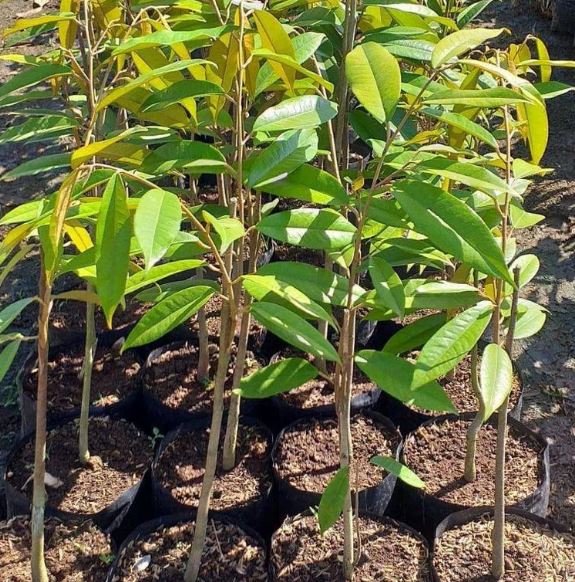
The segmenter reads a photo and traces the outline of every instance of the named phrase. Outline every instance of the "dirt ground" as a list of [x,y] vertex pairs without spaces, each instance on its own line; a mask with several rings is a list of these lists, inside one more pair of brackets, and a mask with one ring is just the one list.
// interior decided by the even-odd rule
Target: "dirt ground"
[[[521,234],[521,249],[537,254],[541,261],[542,269],[526,290],[525,296],[546,306],[550,312],[546,326],[536,338],[517,346],[517,361],[526,381],[526,401],[524,407],[524,421],[553,441],[552,456],[553,483],[550,513],[553,517],[575,529],[575,315],[575,213],[575,94],[569,93],[549,103],[550,133],[549,147],[543,161],[544,166],[555,168],[554,172],[533,185],[527,197],[527,209],[547,215],[542,223]],[[509,28],[516,43],[530,33],[540,37],[547,43],[552,59],[575,59],[572,37],[552,35],[550,22],[539,16],[530,0],[522,0],[523,4],[515,10],[509,1],[496,1],[482,18],[488,25]],[[0,206],[3,213],[15,205],[33,198],[37,193],[50,191],[53,184],[32,179],[26,179],[13,183],[0,185]],[[35,292],[37,265],[34,258],[15,273],[0,292],[0,305]],[[11,146],[0,147],[0,173],[12,168],[21,160],[48,153],[37,146]],[[31,0],[7,0],[0,3],[0,29],[9,25],[17,15],[33,8]],[[575,85],[575,69],[563,69],[554,72],[553,79]],[[11,375],[4,380],[0,401],[10,401],[14,379]],[[0,60],[0,84],[11,75],[11,65]],[[0,448],[9,444],[8,423],[3,421],[0,437]],[[39,47],[31,45],[18,48],[29,54],[38,53]],[[9,115],[0,115],[0,131],[10,123]]]

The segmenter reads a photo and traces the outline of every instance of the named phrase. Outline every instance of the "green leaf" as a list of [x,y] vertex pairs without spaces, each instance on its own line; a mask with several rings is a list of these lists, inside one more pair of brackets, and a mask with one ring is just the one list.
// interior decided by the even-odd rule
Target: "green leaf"
[[385,306],[390,308],[397,316],[403,317],[405,308],[405,297],[404,288],[401,280],[397,274],[389,264],[380,257],[372,256],[369,262],[369,272],[374,285],[374,288],[379,299]]
[[115,56],[148,48],[163,46],[171,46],[182,43],[190,43],[208,41],[219,37],[224,34],[233,30],[234,26],[220,26],[211,28],[200,28],[188,31],[183,31],[161,30],[142,36],[130,38],[119,45],[112,53]]
[[14,340],[7,345],[0,353],[0,383],[3,380],[10,368],[18,351],[21,341],[19,340]]
[[0,135],[0,144],[25,142],[30,144],[53,139],[57,137],[71,133],[71,129],[77,126],[77,122],[64,115],[44,115],[41,117],[32,117],[23,122],[22,124],[11,126]]
[[499,107],[507,105],[515,105],[518,103],[529,102],[527,98],[517,91],[502,87],[497,88],[477,89],[467,89],[438,91],[423,100],[423,104],[460,105],[483,108]]
[[190,318],[205,304],[214,293],[214,289],[208,286],[192,286],[169,295],[144,314],[130,333],[121,350],[148,344],[160,338],[170,331]]
[[1,176],[1,180],[8,181],[27,176],[33,176],[54,171],[60,169],[70,167],[70,162],[71,156],[68,152],[63,154],[53,154],[45,156],[41,156],[27,161],[19,165],[15,168],[5,173]]
[[352,91],[362,106],[377,120],[382,123],[391,119],[400,97],[401,91],[401,74],[398,62],[388,51],[380,45],[372,42],[367,42],[358,46],[347,55],[345,69],[349,84]]
[[149,112],[160,111],[172,105],[180,103],[184,100],[190,98],[197,98],[212,95],[223,95],[224,91],[220,86],[212,82],[192,79],[185,79],[175,83],[160,91],[154,93],[144,101],[140,110],[142,113]]
[[437,44],[432,54],[432,67],[438,68],[452,59],[468,51],[477,47],[487,41],[500,35],[506,29],[489,29],[476,28],[457,31],[442,38]]
[[267,184],[283,179],[302,165],[310,161],[315,157],[318,147],[318,137],[314,130],[307,129],[286,132],[280,135],[273,143],[263,150],[256,152],[247,162],[246,182],[249,188],[262,189]]
[[[323,268],[301,263],[287,261],[270,263],[257,270],[259,275],[273,275],[280,280],[297,288],[314,301],[341,307],[346,307],[349,288],[349,282],[345,277]],[[358,285],[354,285],[352,292],[352,301],[356,301],[364,294],[364,290]]]
[[278,104],[267,109],[257,117],[253,127],[253,131],[263,131],[270,132],[314,128],[334,118],[337,114],[337,105],[322,97],[315,95],[304,95],[295,98],[284,100]]
[[420,111],[425,114],[461,131],[462,132],[479,140],[495,149],[498,147],[497,141],[493,135],[486,129],[477,123],[458,113],[438,109],[424,108]]
[[4,308],[0,312],[0,333],[3,333],[29,304],[30,304],[36,299],[32,298],[25,298],[16,301]]
[[457,18],[457,23],[459,28],[463,28],[473,20],[484,10],[490,5],[493,0],[481,0],[471,4],[463,9],[459,14]]
[[322,307],[313,301],[305,294],[293,286],[280,280],[276,276],[255,274],[243,276],[243,285],[247,292],[258,301],[264,301],[282,304],[287,304],[301,312],[301,315],[328,322],[335,326],[334,318]]
[[347,204],[348,196],[345,190],[335,177],[325,171],[305,163],[280,180],[267,183],[260,187],[262,191],[285,198],[300,200],[314,204],[339,206]]
[[424,345],[416,361],[414,380],[415,387],[421,386],[444,375],[454,368],[470,351],[476,344],[492,319],[493,305],[489,302],[483,301],[478,304],[457,315],[440,328]]
[[71,75],[71,69],[66,66],[54,64],[45,64],[27,69],[18,73],[2,84],[0,88],[0,98],[12,93],[48,80],[55,77],[62,76],[60,77]]
[[479,387],[481,400],[484,406],[484,412],[483,421],[489,419],[494,412],[499,409],[509,395],[512,389],[513,372],[512,363],[506,351],[500,346],[496,344],[489,344],[485,349],[481,359],[480,378]]
[[206,211],[202,212],[205,221],[212,225],[220,240],[218,249],[221,253],[225,252],[234,241],[244,236],[245,230],[242,224],[238,219],[227,216],[215,217]]
[[371,458],[370,462],[384,469],[394,475],[407,484],[413,487],[422,489],[425,488],[425,483],[410,469],[390,456],[380,456],[378,455]]
[[403,181],[396,184],[392,193],[413,221],[417,231],[425,235],[443,251],[451,254],[466,264],[482,272],[505,280],[514,284],[508,269],[500,247],[492,233],[477,213],[461,200],[441,189],[422,182]]
[[527,254],[517,257],[510,267],[510,271],[514,272],[518,267],[520,271],[519,278],[519,287],[521,288],[528,284],[536,275],[538,273],[540,266],[540,262],[537,256],[532,254]]
[[417,170],[423,173],[444,177],[464,184],[471,187],[496,196],[500,193],[511,190],[504,180],[486,168],[469,163],[453,161],[440,157],[436,157],[423,162],[417,166]]
[[96,289],[109,326],[111,327],[112,318],[115,310],[122,300],[124,295],[128,273],[132,221],[128,205],[127,191],[120,177],[116,173],[109,181],[104,191],[96,228]]
[[258,399],[267,398],[278,394],[287,392],[302,385],[318,376],[318,370],[311,364],[307,361],[301,358],[287,358],[258,370],[247,377],[242,378],[237,394],[245,398]]
[[151,152],[144,160],[142,167],[142,171],[152,174],[164,174],[174,170],[178,170],[188,173],[195,174],[218,173],[223,171],[227,167],[224,155],[212,145],[197,141],[181,141],[163,145]]
[[397,355],[409,352],[420,347],[428,341],[446,322],[446,316],[443,312],[439,314],[435,314],[420,318],[402,328],[391,337],[383,347],[383,351]]
[[257,226],[258,231],[267,236],[291,244],[313,249],[337,250],[347,246],[353,242],[356,230],[355,226],[335,210],[327,209],[320,209],[302,208],[276,213],[262,219]]
[[434,380],[422,385],[415,385],[415,366],[409,362],[391,354],[373,350],[362,350],[356,354],[355,360],[358,366],[379,388],[407,405],[414,405],[426,410],[441,412],[457,412],[442,386]]
[[535,225],[542,221],[545,217],[544,215],[532,213],[526,211],[522,208],[516,206],[512,203],[510,206],[510,216],[513,227],[519,229],[524,228],[528,228]]
[[279,304],[264,302],[253,303],[251,310],[253,316],[270,331],[291,345],[305,352],[330,361],[339,361],[339,357],[335,349],[321,333],[313,326],[300,316]]
[[140,200],[134,216],[134,234],[144,255],[147,271],[163,257],[169,247],[174,241],[179,231],[182,218],[182,213],[178,197],[173,193],[160,189],[152,189],[145,193]]
[[320,502],[318,512],[318,518],[320,529],[322,535],[336,523],[342,513],[346,497],[349,491],[349,467],[341,467],[330,481],[323,493]]
[[163,264],[157,265],[148,270],[142,270],[129,277],[126,286],[126,294],[135,292],[151,284],[170,276],[184,272],[193,270],[205,264],[204,260],[192,259],[190,260],[181,260]]
[[545,323],[546,319],[546,314],[543,308],[535,303],[524,299],[520,299],[518,305],[516,326],[515,328],[514,339],[524,339],[532,336],[538,333]]

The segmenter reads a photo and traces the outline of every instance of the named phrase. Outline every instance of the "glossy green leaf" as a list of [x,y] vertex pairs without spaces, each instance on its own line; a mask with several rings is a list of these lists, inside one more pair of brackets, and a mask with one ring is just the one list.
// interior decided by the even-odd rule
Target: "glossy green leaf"
[[520,299],[518,305],[517,318],[514,336],[514,339],[524,339],[532,336],[538,333],[546,322],[546,312],[542,307],[533,302],[524,299]]
[[423,104],[454,105],[462,105],[470,107],[488,108],[509,105],[513,105],[530,101],[526,97],[517,91],[502,87],[497,88],[477,89],[453,89],[435,92],[423,100]]
[[[259,275],[272,275],[300,290],[313,300],[318,302],[341,307],[347,305],[347,298],[349,290],[349,283],[346,278],[333,272],[320,267],[315,267],[309,264],[286,261],[269,263],[258,270]],[[356,301],[364,294],[364,290],[358,285],[354,285],[352,292],[352,302]]]
[[378,44],[371,42],[367,42],[358,46],[347,55],[345,69],[351,90],[357,98],[360,103],[376,120],[383,122],[390,120],[399,100],[401,91],[401,74],[398,62],[385,48]]
[[309,298],[307,295],[295,287],[283,281],[272,275],[266,275],[256,274],[254,275],[246,275],[243,279],[243,285],[245,290],[258,301],[265,301],[273,303],[288,304],[305,316],[324,321],[328,321],[335,326],[334,318],[322,307]]
[[268,182],[260,189],[271,194],[285,198],[300,200],[314,204],[339,206],[344,205],[348,202],[348,196],[345,190],[335,177],[325,171],[305,163],[279,181]]
[[284,132],[273,143],[264,149],[255,153],[248,161],[247,167],[246,182],[250,188],[263,189],[266,185],[283,179],[302,165],[310,161],[315,157],[318,147],[318,137],[314,130],[306,129]]
[[109,181],[104,191],[96,228],[95,246],[96,250],[96,289],[109,326],[111,327],[112,319],[115,310],[122,300],[124,295],[128,273],[132,220],[128,206],[127,191],[119,175],[114,175]]
[[459,27],[463,29],[468,24],[473,20],[490,5],[493,0],[479,0],[478,2],[474,2],[461,10],[457,17],[457,23]]
[[369,271],[377,297],[385,306],[390,308],[398,317],[403,317],[405,308],[405,294],[402,282],[398,275],[386,261],[379,257],[373,255],[369,262]]
[[318,376],[318,370],[306,360],[301,358],[287,358],[258,370],[250,375],[242,378],[237,394],[245,398],[258,399],[267,398],[278,394],[287,392],[302,385]]
[[142,270],[129,277],[126,286],[126,294],[135,292],[167,277],[194,270],[206,263],[202,260],[194,259],[188,260],[181,260],[163,264],[157,265],[148,270]]
[[513,374],[512,363],[506,351],[500,346],[496,344],[489,344],[484,351],[481,360],[479,390],[480,388],[480,397],[484,407],[484,413],[483,420],[485,421],[490,418],[493,413],[499,409],[509,395],[512,389]]
[[148,344],[160,338],[170,331],[190,318],[204,305],[214,293],[214,288],[207,286],[192,286],[169,295],[151,308],[138,322],[129,335],[121,350]]
[[325,209],[302,208],[276,213],[263,218],[257,225],[258,231],[265,235],[280,241],[312,249],[337,250],[350,245],[354,239],[356,228],[348,220],[335,210]]
[[0,135],[0,145],[11,143],[16,143],[25,142],[30,144],[53,139],[70,133],[73,128],[77,126],[77,122],[64,115],[44,115],[41,117],[30,117],[21,124],[11,126]]
[[221,253],[225,252],[234,241],[244,236],[245,230],[242,224],[238,219],[227,216],[216,217],[205,211],[202,212],[204,218],[213,228],[216,232],[219,238],[219,250]]
[[428,341],[446,322],[446,315],[443,313],[439,313],[420,318],[414,321],[397,331],[386,343],[382,351],[398,355],[412,351],[420,347]]
[[492,133],[477,123],[458,113],[437,109],[427,108],[423,108],[422,112],[427,115],[440,121],[462,132],[479,140],[495,149],[497,148],[497,141]]
[[169,247],[173,243],[180,228],[182,213],[178,197],[173,193],[160,189],[152,189],[145,193],[140,200],[134,216],[134,233],[144,255],[147,271],[163,257]]
[[540,262],[537,256],[533,254],[526,254],[518,257],[514,260],[510,267],[510,271],[514,272],[517,267],[520,271],[519,280],[519,287],[521,288],[528,284],[536,275],[538,273],[540,266]]
[[451,370],[466,356],[479,340],[491,320],[493,305],[489,302],[483,301],[452,318],[433,335],[424,345],[416,361],[416,369],[414,375],[414,383],[416,387],[421,386],[446,374]]
[[495,238],[478,214],[462,201],[441,189],[422,182],[402,181],[396,185],[392,193],[413,221],[418,232],[424,234],[442,250],[451,254],[469,266],[475,268],[484,273],[513,282],[501,250]]
[[378,455],[371,458],[370,462],[384,469],[398,478],[405,483],[413,487],[422,489],[425,488],[425,483],[409,468],[393,458],[389,456],[382,456]]
[[10,368],[17,354],[21,341],[19,340],[14,340],[4,347],[0,353],[0,383],[3,380]]
[[265,302],[257,302],[252,305],[251,312],[256,319],[270,331],[291,345],[305,352],[330,361],[339,361],[339,357],[335,349],[319,331],[304,319],[290,310],[278,304]]
[[35,300],[34,298],[25,298],[16,301],[5,307],[0,311],[0,333],[4,332],[20,314],[23,310]]
[[349,490],[349,467],[341,467],[331,479],[323,493],[320,502],[318,512],[318,518],[320,529],[322,535],[336,523],[342,513],[347,495]]
[[161,30],[142,36],[130,38],[119,45],[113,52],[114,56],[149,48],[164,46],[171,46],[183,43],[192,43],[200,41],[208,41],[217,38],[234,28],[230,26],[220,26],[211,28],[197,28],[193,30],[185,31]]
[[270,132],[314,128],[337,116],[337,105],[322,97],[315,95],[305,95],[285,100],[267,109],[257,117],[253,127],[253,131],[263,131]]
[[438,412],[457,412],[449,398],[440,384],[433,380],[421,385],[415,383],[416,368],[413,364],[392,354],[373,350],[362,350],[356,354],[355,360],[358,366],[379,388],[407,405],[413,405],[423,409]]
[[506,29],[491,29],[474,28],[454,32],[442,38],[437,44],[432,55],[432,66],[437,68],[454,58],[477,47],[487,41],[500,35]]
[[212,145],[197,141],[182,141],[163,145],[156,149],[145,158],[142,166],[142,170],[151,174],[164,174],[175,169],[187,173],[196,174],[217,173],[222,172],[226,167],[226,160],[222,153]]
[[142,113],[149,112],[160,111],[172,105],[180,103],[184,100],[190,98],[196,99],[202,97],[212,95],[224,95],[223,88],[213,82],[193,79],[185,79],[174,83],[160,91],[154,93],[144,101],[140,110]]
[[67,153],[62,154],[53,154],[45,156],[36,157],[21,164],[9,171],[3,174],[0,179],[4,181],[8,181],[27,176],[33,176],[46,173],[53,172],[61,169],[70,167],[71,154]]
[[71,69],[66,66],[55,64],[44,64],[26,69],[16,74],[7,81],[3,82],[0,88],[0,98],[12,93],[48,80],[55,77],[63,77],[71,74]]

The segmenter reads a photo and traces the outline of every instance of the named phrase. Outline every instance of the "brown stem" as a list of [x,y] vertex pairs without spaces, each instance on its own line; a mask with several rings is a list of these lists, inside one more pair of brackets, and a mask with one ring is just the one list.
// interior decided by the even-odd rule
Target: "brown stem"
[[220,352],[214,385],[213,408],[203,482],[196,518],[192,546],[189,556],[184,577],[184,582],[195,582],[198,578],[207,529],[209,508],[218,459],[218,449],[221,431],[224,408],[224,390],[230,358],[233,335],[233,331],[235,327],[235,317],[231,317],[229,306],[226,302],[222,309],[222,327],[220,339]]
[[[95,328],[95,303],[88,302],[86,305],[86,324],[85,347],[84,359],[82,372],[83,376],[83,382],[79,431],[79,458],[81,463],[87,463],[90,457],[88,440],[89,430],[89,410],[91,398],[91,389],[93,366],[97,344],[97,340]],[[88,284],[87,289],[88,292],[94,292],[93,285]]]
[[45,564],[44,553],[44,516],[46,497],[44,480],[45,474],[46,428],[48,374],[48,352],[49,348],[48,327],[51,308],[51,284],[48,279],[42,262],[39,294],[40,302],[40,307],[38,319],[38,362],[35,447],[35,453],[31,526],[32,547],[31,554],[31,568],[32,582],[48,582],[48,576]]
[[464,473],[464,477],[467,482],[473,482],[476,478],[476,451],[477,437],[484,420],[485,411],[485,407],[480,396],[478,381],[478,348],[476,344],[472,350],[471,359],[471,378],[473,390],[480,404],[479,411],[470,425],[467,432],[466,439],[466,446],[467,444]]

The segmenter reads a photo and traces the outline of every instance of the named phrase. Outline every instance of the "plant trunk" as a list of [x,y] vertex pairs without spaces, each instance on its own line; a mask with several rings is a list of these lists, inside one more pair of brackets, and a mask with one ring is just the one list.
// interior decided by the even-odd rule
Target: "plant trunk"
[[[338,391],[338,413],[340,444],[340,467],[349,467],[351,472],[353,453],[353,448],[351,432],[351,400],[353,369],[353,349],[355,341],[355,313],[349,309],[345,310],[341,334],[342,349],[341,354],[342,365],[339,374],[338,381],[340,385]],[[343,571],[345,580],[352,580],[355,562],[354,547],[353,511],[351,493],[351,473],[350,476],[343,511],[344,542]]]
[[228,414],[226,432],[224,443],[223,456],[223,470],[228,471],[234,468],[236,461],[237,440],[241,402],[241,396],[234,392],[239,386],[244,373],[251,316],[248,303],[245,307],[242,317],[237,357],[233,378],[232,392]]
[[46,421],[47,407],[48,360],[49,343],[48,332],[49,319],[51,308],[51,285],[48,281],[42,263],[39,294],[41,303],[38,321],[38,370],[36,420],[35,447],[35,457],[33,483],[33,493],[31,523],[32,548],[31,553],[31,570],[32,582],[49,582],[44,557],[44,516],[46,499],[45,482]]
[[220,339],[220,355],[215,379],[213,408],[205,470],[200,498],[197,512],[192,545],[184,577],[185,582],[196,582],[199,574],[208,521],[209,507],[217,465],[218,455],[218,449],[221,431],[224,408],[224,389],[229,363],[235,325],[235,318],[230,317],[229,306],[226,302],[222,310],[222,327]]
[[[90,302],[86,304],[86,325],[85,348],[84,360],[82,372],[83,376],[83,382],[81,408],[80,422],[79,427],[79,458],[81,463],[87,463],[90,457],[88,440],[89,430],[89,411],[91,399],[91,386],[93,366],[97,345],[97,340],[95,326],[95,304]],[[93,292],[93,287],[89,284],[87,287],[88,292]]]
[[[207,384],[209,380],[209,351],[208,346],[209,342],[209,338],[206,319],[206,312],[203,306],[198,312],[198,333],[199,349],[197,371],[197,380],[202,384]],[[199,278],[203,277],[203,270],[201,267],[198,271]]]
[[[496,456],[495,510],[494,515],[494,525],[492,533],[492,567],[491,572],[493,577],[498,580],[504,576],[505,572],[504,548],[505,544],[505,498],[504,494],[505,484],[505,459],[507,432],[508,411],[509,397],[507,396],[498,413],[497,449]],[[514,274],[515,288],[513,292],[510,320],[506,341],[506,350],[511,359],[517,315],[517,308],[519,296],[519,289],[520,269],[515,269]]]
[[473,482],[476,478],[476,451],[477,437],[484,420],[485,408],[480,396],[478,381],[478,346],[475,345],[471,354],[471,379],[473,391],[480,404],[478,412],[468,429],[466,437],[466,453],[464,473],[464,477],[467,482]]

